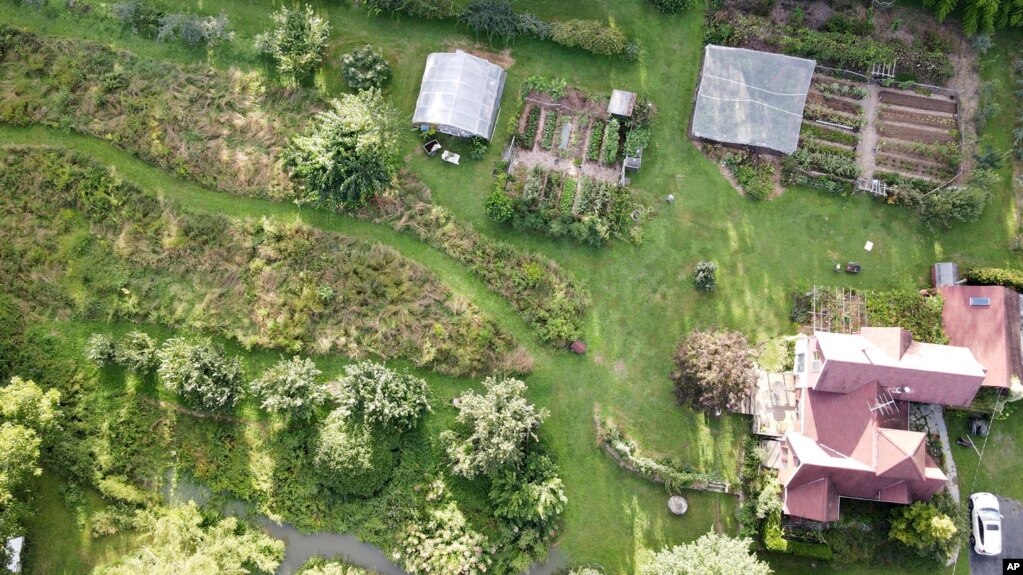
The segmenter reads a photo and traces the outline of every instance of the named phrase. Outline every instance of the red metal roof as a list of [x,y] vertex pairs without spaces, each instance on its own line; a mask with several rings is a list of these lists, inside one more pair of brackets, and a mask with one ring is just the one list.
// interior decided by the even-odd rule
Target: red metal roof
[[[1021,345],[1019,295],[1015,291],[999,286],[946,286],[939,289],[944,301],[942,317],[945,332],[951,344],[968,347],[988,370],[982,385],[993,387],[1009,387],[1012,375],[1023,376],[1023,360],[1021,356]],[[970,298],[990,298],[990,306],[970,306]]]

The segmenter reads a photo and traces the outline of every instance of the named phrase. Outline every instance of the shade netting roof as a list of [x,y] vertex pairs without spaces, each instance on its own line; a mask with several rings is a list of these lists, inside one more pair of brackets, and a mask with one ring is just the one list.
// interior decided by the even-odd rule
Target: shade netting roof
[[692,125],[693,136],[721,142],[769,148],[786,154],[792,153],[797,146],[805,101],[816,63],[811,60],[745,49],[708,45],[705,49],[703,69]]
[[460,136],[478,136],[490,139],[493,133],[497,117],[506,74],[502,68],[485,60],[461,51],[450,53],[433,53],[428,56],[420,92],[413,118],[413,124],[434,124],[442,131]]

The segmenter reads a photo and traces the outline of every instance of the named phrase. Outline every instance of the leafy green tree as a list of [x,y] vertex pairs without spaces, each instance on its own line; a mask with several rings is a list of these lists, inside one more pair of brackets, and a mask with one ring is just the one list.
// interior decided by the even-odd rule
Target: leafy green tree
[[694,273],[693,283],[697,290],[710,292],[716,290],[716,274],[718,267],[716,262],[710,261],[701,261],[697,263]]
[[256,50],[275,63],[278,72],[282,75],[301,81],[310,77],[318,67],[325,53],[330,29],[329,22],[313,11],[312,7],[307,4],[303,9],[290,9],[285,6],[271,15],[274,25],[273,29],[257,35],[255,42]]
[[506,43],[512,40],[518,33],[522,23],[508,0],[473,0],[465,8],[458,18],[469,27],[478,36],[484,33],[491,42],[496,37],[500,38]]
[[44,392],[33,380],[25,380],[15,375],[7,386],[0,388],[0,418],[6,422],[27,427],[41,434],[45,434],[57,427],[60,416],[59,408],[61,397],[60,392],[54,388]]
[[457,429],[445,431],[441,436],[455,474],[471,479],[480,474],[493,475],[504,468],[518,465],[522,462],[528,442],[537,440],[536,434],[541,423],[549,415],[545,409],[538,409],[525,398],[526,385],[522,381],[510,378],[502,379],[492,377],[482,382],[486,392],[483,396],[471,391],[459,397],[457,421],[459,425]]
[[924,0],[924,5],[932,9],[940,22],[958,10],[964,31],[968,35],[973,35],[979,33],[989,33],[998,28],[1023,26],[1023,0]]
[[352,88],[359,91],[381,87],[392,77],[392,68],[380,52],[368,44],[342,56],[341,61],[341,74],[346,83]]
[[115,357],[115,362],[128,369],[142,374],[149,373],[155,368],[157,363],[156,348],[156,343],[150,335],[140,331],[130,331],[116,344]]
[[916,550],[920,556],[933,558],[938,561],[945,561],[955,549],[958,530],[953,519],[948,515],[942,512],[934,505],[926,502],[918,501],[911,505],[899,507],[893,510],[889,534],[890,538]]
[[757,375],[755,368],[756,354],[744,335],[738,332],[708,332],[695,330],[682,341],[675,354],[676,368],[672,375],[678,397],[681,402],[695,409],[714,410],[735,409],[756,385]]
[[329,561],[321,557],[314,557],[307,562],[295,575],[375,575],[375,573],[368,570],[357,567],[338,561],[331,560]]
[[335,397],[339,411],[347,417],[360,415],[367,424],[385,426],[405,430],[413,428],[420,417],[430,410],[429,399],[429,387],[425,381],[409,374],[392,370],[383,365],[368,361],[344,367],[345,375],[338,382]]
[[318,382],[321,372],[312,360],[296,356],[289,360],[282,360],[267,370],[257,379],[252,382],[250,388],[253,394],[261,400],[261,407],[270,413],[289,414],[295,417],[308,418],[316,407],[322,404],[325,398],[324,387]]
[[[5,421],[0,426],[0,449],[4,455],[0,460],[0,515],[4,515],[14,502],[14,492],[31,476],[40,474],[41,470],[38,466],[41,442],[39,435],[32,429],[24,426]],[[5,519],[0,524],[14,523]]]
[[330,487],[342,495],[368,496],[378,491],[389,478],[395,464],[396,443],[393,435],[374,429],[361,422],[353,420],[340,410],[335,410],[326,419],[320,429],[313,460],[314,464]]
[[651,0],[661,12],[668,13],[679,13],[687,10],[691,8],[693,4],[693,0]]
[[530,454],[526,459],[522,470],[506,469],[496,473],[492,479],[489,497],[494,506],[494,515],[509,520],[517,525],[534,525],[542,528],[550,524],[560,516],[567,501],[557,467],[548,456]]
[[639,569],[640,575],[768,575],[773,572],[767,564],[759,560],[751,551],[752,540],[745,538],[733,538],[726,535],[709,532],[693,542],[661,550],[653,556],[650,562]]
[[94,575],[134,575],[142,573],[149,575],[207,575],[215,573],[248,573],[252,570],[269,573],[274,571],[283,560],[285,545],[259,530],[247,525],[234,516],[214,521],[205,519],[193,502],[186,505],[145,512],[139,519],[142,533],[137,549],[127,556],[99,566],[93,571]]
[[[931,227],[941,229],[948,229],[958,223],[972,222],[979,219],[990,196],[989,189],[985,184],[977,182],[976,172],[968,185],[948,188],[924,195],[920,200],[919,211],[922,218]],[[979,173],[987,170],[978,170]]]
[[397,143],[397,122],[395,112],[383,100],[377,90],[365,90],[356,95],[345,94],[331,103],[330,109],[317,114],[307,133],[295,137],[282,155],[283,165],[289,170],[310,200],[323,207],[337,210],[360,205],[391,182],[400,160]]
[[107,334],[97,333],[93,333],[86,342],[85,353],[86,358],[90,361],[101,367],[116,363],[116,353],[117,349],[115,340]]
[[164,386],[170,391],[181,395],[186,399],[204,409],[213,410],[229,409],[234,407],[244,391],[244,380],[239,359],[227,357],[222,347],[215,344],[208,338],[194,342],[181,338],[173,338],[166,341],[158,353],[159,363],[158,374]]

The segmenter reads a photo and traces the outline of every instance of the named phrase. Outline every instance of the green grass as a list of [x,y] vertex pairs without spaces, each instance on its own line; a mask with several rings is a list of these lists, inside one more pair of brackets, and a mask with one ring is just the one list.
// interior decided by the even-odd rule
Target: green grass
[[[694,538],[715,523],[733,526],[734,499],[725,495],[691,494],[690,514],[680,519],[668,515],[663,491],[616,469],[596,447],[592,419],[594,404],[616,419],[647,453],[680,457],[702,468],[718,468],[734,478],[736,453],[749,423],[737,417],[709,418],[674,406],[668,376],[674,344],[692,328],[733,328],[761,340],[792,331],[788,318],[791,290],[814,283],[839,284],[853,288],[924,286],[930,263],[952,259],[963,265],[1012,265],[1019,260],[1004,247],[1016,225],[1007,171],[981,221],[939,234],[926,229],[910,211],[859,197],[845,198],[798,188],[773,201],[756,203],[743,199],[685,137],[700,60],[701,13],[664,17],[645,1],[546,2],[525,0],[516,5],[546,18],[612,15],[628,33],[639,35],[646,53],[638,64],[630,65],[530,40],[513,43],[502,117],[487,159],[456,167],[413,152],[419,138],[410,131],[404,138],[411,168],[431,186],[435,200],[490,235],[548,254],[586,284],[593,294],[593,309],[584,326],[589,353],[581,359],[542,346],[509,306],[449,258],[405,235],[349,218],[210,192],[174,179],[101,142],[56,131],[0,129],[0,142],[39,143],[71,146],[113,166],[146,189],[171,195],[191,208],[239,216],[298,216],[311,225],[390,245],[431,268],[452,289],[470,299],[524,342],[536,359],[536,372],[528,378],[533,399],[553,412],[543,432],[560,460],[570,501],[560,544],[573,562],[600,562],[609,573],[630,573],[645,550]],[[658,109],[642,171],[633,180],[638,199],[657,208],[657,216],[645,225],[646,242],[639,247],[616,242],[598,250],[513,231],[487,221],[482,208],[491,184],[489,164],[500,156],[521,80],[533,74],[565,77],[570,84],[601,95],[622,87],[651,97]],[[338,55],[368,41],[382,48],[396,71],[386,93],[404,114],[411,113],[427,53],[474,40],[452,24],[369,16],[336,4],[318,3],[334,23],[335,35],[319,85],[328,95],[344,89],[336,70]],[[185,61],[203,58],[201,54],[61,18],[54,20],[3,2],[0,18],[50,34],[92,37],[156,57]],[[260,66],[244,43],[266,23],[266,3],[226,0],[216,5],[227,12],[239,34],[238,47],[214,52],[214,65]],[[703,258],[719,262],[719,288],[713,295],[698,293],[690,285],[691,266]],[[857,276],[833,273],[833,262],[859,260],[865,270]],[[772,557],[780,571],[806,570],[806,561]],[[998,133],[991,141],[1001,148],[1009,136]],[[871,572],[871,566],[857,566],[840,572]],[[986,63],[984,73],[993,78],[996,64]],[[662,199],[670,192],[678,199],[670,207]],[[867,239],[875,243],[873,252],[862,251]]]

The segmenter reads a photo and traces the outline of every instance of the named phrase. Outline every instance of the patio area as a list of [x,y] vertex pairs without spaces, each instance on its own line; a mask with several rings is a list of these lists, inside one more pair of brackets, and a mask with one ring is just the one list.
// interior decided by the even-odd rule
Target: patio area
[[762,371],[759,376],[756,389],[749,397],[742,407],[742,413],[753,415],[753,433],[760,435],[779,437],[791,430],[796,430],[798,425],[797,408],[796,375],[790,372],[780,373],[773,373]]

